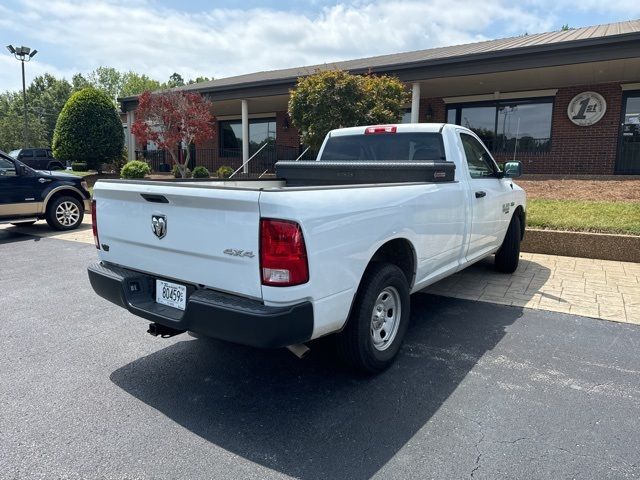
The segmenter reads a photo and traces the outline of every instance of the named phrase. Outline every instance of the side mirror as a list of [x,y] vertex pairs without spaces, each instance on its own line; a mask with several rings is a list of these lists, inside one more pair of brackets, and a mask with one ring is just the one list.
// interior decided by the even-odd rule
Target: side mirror
[[522,174],[522,166],[521,162],[517,161],[510,162],[506,162],[504,166],[504,177],[511,178],[519,178]]

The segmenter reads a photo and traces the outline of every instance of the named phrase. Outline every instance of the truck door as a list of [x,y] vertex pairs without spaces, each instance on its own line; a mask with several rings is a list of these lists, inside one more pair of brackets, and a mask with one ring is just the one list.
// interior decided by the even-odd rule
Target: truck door
[[9,220],[17,218],[35,216],[38,212],[39,193],[33,189],[40,184],[36,183],[37,177],[26,175],[19,175],[14,161],[0,155],[0,220]]
[[498,246],[502,239],[505,222],[504,203],[508,200],[509,190],[508,184],[497,176],[498,171],[497,166],[489,153],[480,141],[473,135],[463,132],[459,132],[467,164],[468,170],[471,207],[471,221],[469,239],[466,257],[468,261],[485,254]]

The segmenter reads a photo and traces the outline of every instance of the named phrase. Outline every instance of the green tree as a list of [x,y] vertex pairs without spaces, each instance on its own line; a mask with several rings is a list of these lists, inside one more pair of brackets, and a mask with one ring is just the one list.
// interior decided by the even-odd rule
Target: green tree
[[117,103],[117,99],[122,88],[123,80],[123,76],[116,68],[100,66],[90,73],[88,77],[89,82],[93,87],[106,93],[111,98],[114,103]]
[[191,79],[186,83],[190,85],[193,84],[194,84],[211,81],[214,78],[210,78],[205,76],[199,76],[194,79]]
[[[0,94],[0,149],[7,152],[24,146],[24,108],[22,92],[10,92],[8,91]],[[30,147],[45,147],[49,145],[49,139],[46,134],[46,129],[42,121],[42,117],[34,114],[30,101],[28,100],[28,128],[29,130],[28,141]]]
[[141,75],[132,71],[123,74],[123,79],[121,89],[119,93],[119,97],[126,97],[140,94],[145,91],[155,91],[161,89],[162,85],[156,80],[151,78],[144,74]]
[[165,84],[167,88],[172,88],[182,86],[186,85],[185,84],[183,77],[179,74],[175,72],[169,77],[169,81]]
[[72,92],[72,86],[66,79],[58,79],[48,73],[34,78],[27,90],[27,95],[29,111],[33,117],[37,117],[43,128],[43,134],[46,146],[51,144],[56,122],[59,114]]
[[405,86],[396,77],[368,75],[364,76],[354,75],[338,70],[328,70],[298,79],[296,88],[290,92],[288,110],[293,124],[299,129],[303,143],[314,149],[318,149],[327,133],[332,129],[362,125],[397,122],[403,114],[405,105],[409,102],[410,96]]
[[99,170],[102,163],[110,163],[121,156],[124,144],[124,135],[122,125],[112,100],[107,94],[94,88],[89,87],[74,93],[69,99],[60,113],[55,129],[52,146],[55,157],[61,160],[74,162],[85,161],[89,168]]
[[82,75],[82,74],[78,73],[73,75],[72,80],[72,88],[73,92],[75,92],[91,86],[90,82]]

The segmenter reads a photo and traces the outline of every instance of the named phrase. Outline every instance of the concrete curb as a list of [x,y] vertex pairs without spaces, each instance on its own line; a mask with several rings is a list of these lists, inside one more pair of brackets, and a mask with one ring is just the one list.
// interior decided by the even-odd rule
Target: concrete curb
[[608,260],[640,263],[640,236],[561,231],[551,230],[527,229],[521,248],[523,252]]

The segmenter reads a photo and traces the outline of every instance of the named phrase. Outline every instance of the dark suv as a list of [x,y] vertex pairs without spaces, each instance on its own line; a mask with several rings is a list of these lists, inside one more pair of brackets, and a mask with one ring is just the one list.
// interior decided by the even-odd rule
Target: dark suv
[[51,149],[45,148],[28,148],[24,149],[20,149],[9,152],[10,156],[18,160],[30,167],[37,170],[60,170],[65,168],[65,165],[60,161],[54,158]]
[[77,228],[82,222],[85,211],[90,211],[90,195],[86,181],[81,177],[62,172],[46,172],[33,169],[0,151],[0,223],[30,224],[40,219],[45,219],[50,226],[59,230],[71,230]]

